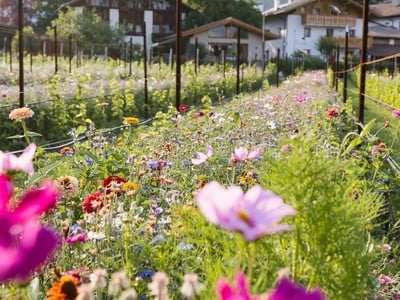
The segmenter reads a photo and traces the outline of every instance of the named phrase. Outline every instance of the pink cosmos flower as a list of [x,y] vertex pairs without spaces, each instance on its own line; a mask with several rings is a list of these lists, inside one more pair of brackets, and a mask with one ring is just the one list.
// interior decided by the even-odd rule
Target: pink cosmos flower
[[324,300],[325,298],[324,293],[319,289],[315,289],[311,291],[308,291],[303,287],[283,276],[280,280],[272,293],[270,293],[267,299],[270,300],[299,300],[297,299],[306,300]]
[[207,150],[205,154],[200,152],[197,153],[198,158],[194,159],[192,159],[192,164],[197,165],[204,163],[206,160],[214,154],[214,151],[211,145],[206,145],[206,150]]
[[261,156],[261,150],[260,148],[256,148],[249,151],[246,147],[239,147],[241,148],[236,148],[235,150],[231,155],[231,161],[237,161],[241,162],[250,159],[255,159]]
[[74,235],[73,235],[66,238],[66,244],[70,245],[78,243],[85,243],[87,241],[88,237],[89,236],[85,233],[79,233]]
[[[250,292],[249,285],[245,276],[243,273],[238,273],[235,278],[236,287],[230,285],[226,278],[219,279],[217,283],[216,290],[219,299],[224,300],[262,300],[261,296],[251,295]],[[265,297],[262,299],[267,300]]]
[[33,161],[34,154],[36,150],[36,145],[32,143],[27,147],[19,157],[13,154],[9,153],[4,153],[0,150],[0,174],[4,174],[10,171],[21,171],[30,174],[30,175],[34,173],[34,169],[32,159]]
[[400,118],[400,110],[396,109],[392,111],[392,115],[397,118]]
[[41,188],[34,189],[27,192],[18,203],[18,207],[12,209],[9,207],[13,192],[14,187],[10,179],[4,175],[0,175],[0,258],[0,282],[5,282],[9,280],[26,280],[31,274],[31,273],[44,264],[57,247],[59,239],[53,230],[42,226],[36,219],[40,214],[54,207],[57,199],[57,190],[48,182]]
[[236,231],[241,233],[247,241],[254,241],[266,234],[270,234],[292,229],[290,226],[278,223],[283,217],[296,214],[295,209],[289,205],[285,204],[282,199],[270,191],[264,189],[258,185],[252,187],[244,194],[240,187],[232,186],[226,189],[218,183],[214,181],[205,186],[197,192],[196,199],[199,208],[207,220],[214,224],[218,225],[229,231]]

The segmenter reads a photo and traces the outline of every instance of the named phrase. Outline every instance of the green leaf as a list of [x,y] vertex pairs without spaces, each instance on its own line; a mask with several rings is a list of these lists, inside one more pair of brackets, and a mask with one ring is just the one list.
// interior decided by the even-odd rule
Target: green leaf
[[25,135],[16,135],[8,137],[5,139],[20,139],[25,138]]
[[369,123],[365,125],[361,133],[360,134],[360,138],[363,138],[369,134],[372,128],[375,123],[376,119],[372,119]]
[[27,131],[26,135],[29,137],[42,136],[41,134],[35,132]]

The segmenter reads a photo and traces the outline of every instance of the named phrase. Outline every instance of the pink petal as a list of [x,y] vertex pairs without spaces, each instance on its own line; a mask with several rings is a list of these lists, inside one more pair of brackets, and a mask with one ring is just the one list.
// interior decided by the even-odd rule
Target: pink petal
[[13,194],[13,184],[8,177],[4,175],[0,175],[0,214],[1,212],[5,212],[7,211],[8,203],[11,198]]
[[204,153],[201,153],[199,152],[197,153],[198,157],[197,159],[192,159],[192,164],[197,165],[198,165],[206,161],[207,157]]
[[217,294],[221,300],[230,300],[234,299],[235,296],[236,298],[236,293],[234,289],[230,286],[229,282],[224,278],[218,281],[216,286]]
[[28,222],[28,223],[21,225],[21,237],[19,240],[19,245],[17,246],[5,248],[0,248],[0,256],[8,259],[0,259],[0,282],[4,282],[13,279],[26,280],[33,272],[43,265],[54,252],[60,239],[50,229],[44,228],[38,224],[33,222]]
[[231,187],[227,190],[221,185],[217,182],[213,181],[205,185],[202,189],[197,192],[196,199],[197,204],[199,208],[207,220],[215,224],[221,225],[223,227],[229,230],[230,219],[232,215],[232,211],[235,206],[237,201],[242,197],[243,193],[241,189],[237,187]]
[[49,181],[41,188],[28,191],[23,197],[20,204],[13,214],[14,222],[17,223],[24,222],[38,216],[42,213],[47,211],[55,206],[58,194],[56,189]]
[[207,157],[211,157],[214,153],[214,151],[212,147],[212,146],[207,144],[206,147],[206,155]]

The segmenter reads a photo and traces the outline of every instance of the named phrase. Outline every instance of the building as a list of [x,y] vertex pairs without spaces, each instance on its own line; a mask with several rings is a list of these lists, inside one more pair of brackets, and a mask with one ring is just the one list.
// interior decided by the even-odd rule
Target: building
[[[344,56],[345,31],[349,31],[349,53],[359,55],[361,49],[363,22],[362,16],[363,12],[363,6],[355,1],[321,0],[263,0],[263,10],[265,29],[280,36],[280,40],[267,43],[265,49],[275,56],[279,48],[283,55],[292,56],[297,50],[309,55],[321,56],[317,46],[320,37],[326,36],[336,38],[341,49],[340,55]],[[370,5],[368,37],[368,56],[384,56],[400,52],[400,0],[391,0],[393,2]]]
[[373,16],[373,17],[369,25],[369,32],[368,36],[372,39],[371,45],[368,50],[368,54],[374,57],[379,57],[392,55],[400,52],[400,0],[395,0],[390,3],[383,3],[372,5],[370,5],[370,10]]
[[[264,41],[269,41],[278,39],[280,37],[270,32],[263,32],[261,28],[255,27],[232,17],[229,17],[224,19],[213,22],[182,32],[181,36],[185,40],[187,44],[195,45],[197,40],[197,44],[203,44],[210,54],[220,61],[223,59],[234,61],[236,61],[236,56],[238,40],[238,29],[240,29],[240,33],[239,37],[240,41],[240,61],[250,64],[255,61],[262,61],[262,46]],[[162,40],[161,44],[175,43],[176,33]]]
[[280,36],[280,40],[267,43],[266,50],[270,50],[272,56],[276,55],[278,49],[280,49],[282,56],[291,56],[296,52],[300,51],[308,55],[320,56],[321,54],[317,47],[320,37],[324,36],[336,38],[343,47],[346,28],[349,32],[349,48],[350,52],[359,50],[361,44],[362,34],[362,6],[357,3],[351,1],[319,0],[289,0],[285,1],[273,0],[264,3],[266,9],[263,13],[265,20],[265,29]]
[[[100,16],[103,20],[108,21],[111,26],[118,27],[123,26],[126,30],[125,39],[128,43],[132,39],[132,43],[143,45],[144,38],[142,33],[146,32],[146,38],[148,53],[149,54],[153,42],[176,32],[176,1],[172,0],[75,0],[67,4],[72,7],[77,11],[82,11],[84,7],[88,9],[94,9]],[[186,14],[189,8],[183,4],[182,9],[182,22],[184,22]]]

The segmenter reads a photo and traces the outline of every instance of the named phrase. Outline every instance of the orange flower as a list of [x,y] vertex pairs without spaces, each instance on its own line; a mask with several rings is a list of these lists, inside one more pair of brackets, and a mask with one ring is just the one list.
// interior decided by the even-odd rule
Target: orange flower
[[47,291],[46,295],[49,296],[45,299],[47,300],[75,300],[78,295],[77,284],[78,286],[78,279],[73,277],[69,275],[65,275],[61,277],[59,281],[53,283],[52,287]]
[[22,108],[17,108],[12,110],[9,115],[9,117],[11,120],[15,120],[15,119],[19,120],[33,117],[34,113],[33,110],[28,107],[20,107]]

